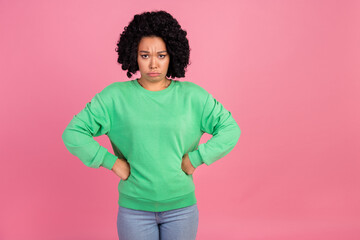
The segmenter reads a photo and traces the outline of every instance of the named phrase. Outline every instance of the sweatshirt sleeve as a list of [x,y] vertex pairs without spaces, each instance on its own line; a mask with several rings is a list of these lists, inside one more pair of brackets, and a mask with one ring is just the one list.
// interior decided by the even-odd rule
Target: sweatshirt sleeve
[[87,167],[98,168],[101,166],[111,170],[118,157],[112,154],[105,148],[98,143],[93,137],[108,134],[111,126],[111,121],[110,117],[100,93],[97,93],[86,105],[84,109],[83,109],[76,115],[73,118],[65,129],[62,135],[62,139],[69,152],[79,158]]
[[230,111],[226,110],[221,103],[216,100],[210,93],[209,93],[202,113],[201,120],[201,131],[205,132],[209,134],[213,135],[207,142],[199,145],[197,149],[193,151],[188,153],[190,161],[195,168],[199,166],[204,163],[207,165],[209,165],[228,154],[235,146],[240,136],[241,131],[238,125],[232,116]]

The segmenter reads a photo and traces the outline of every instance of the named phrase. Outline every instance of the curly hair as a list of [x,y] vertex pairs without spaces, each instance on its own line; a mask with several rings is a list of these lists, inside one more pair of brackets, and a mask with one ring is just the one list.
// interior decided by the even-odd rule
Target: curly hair
[[167,50],[170,56],[170,60],[168,70],[166,76],[173,78],[175,77],[180,78],[185,76],[185,72],[189,62],[190,49],[186,31],[182,29],[177,20],[165,11],[160,11],[144,12],[140,14],[136,14],[133,19],[129,24],[130,25],[124,27],[124,31],[121,33],[120,38],[117,43],[117,47],[115,50],[118,54],[117,62],[122,64],[122,69],[127,70],[127,77],[131,78],[132,74],[136,73],[139,69],[137,61],[137,56],[138,46],[142,37],[149,36],[156,36],[162,38],[166,45]]

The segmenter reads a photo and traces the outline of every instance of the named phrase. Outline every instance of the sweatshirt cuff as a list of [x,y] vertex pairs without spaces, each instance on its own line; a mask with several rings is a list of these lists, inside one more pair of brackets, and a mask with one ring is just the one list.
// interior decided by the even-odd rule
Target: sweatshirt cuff
[[106,153],[103,160],[102,166],[110,170],[111,170],[116,161],[118,157],[114,155],[109,152],[106,152]]
[[188,156],[192,165],[196,168],[204,163],[202,159],[198,149],[194,151],[188,153]]

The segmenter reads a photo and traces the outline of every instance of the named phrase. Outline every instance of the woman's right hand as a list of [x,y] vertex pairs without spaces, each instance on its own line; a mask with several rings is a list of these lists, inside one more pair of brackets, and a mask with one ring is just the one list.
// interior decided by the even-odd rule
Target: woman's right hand
[[118,158],[113,166],[111,170],[118,176],[123,180],[125,180],[129,177],[130,173],[130,166],[128,162],[124,159],[120,159]]

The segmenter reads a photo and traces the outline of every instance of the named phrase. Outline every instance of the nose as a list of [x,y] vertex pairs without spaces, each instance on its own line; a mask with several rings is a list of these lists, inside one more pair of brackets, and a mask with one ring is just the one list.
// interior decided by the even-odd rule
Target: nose
[[152,57],[150,61],[150,69],[155,69],[157,66],[157,62],[156,57]]

